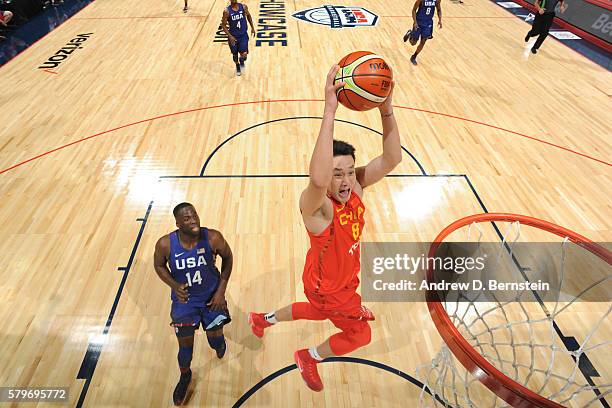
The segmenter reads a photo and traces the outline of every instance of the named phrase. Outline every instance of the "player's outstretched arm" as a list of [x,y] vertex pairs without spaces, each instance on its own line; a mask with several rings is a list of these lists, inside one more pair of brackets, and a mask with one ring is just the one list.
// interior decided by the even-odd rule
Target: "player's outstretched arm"
[[300,199],[300,210],[304,216],[309,216],[315,213],[323,204],[326,195],[327,189],[331,181],[333,173],[333,141],[334,119],[338,104],[336,92],[340,87],[344,85],[344,81],[334,84],[334,78],[340,66],[334,65],[330,70],[327,76],[325,90],[325,105],[323,117],[319,133],[311,159],[309,169],[309,185],[303,192]]
[[167,284],[176,294],[179,300],[184,303],[188,300],[187,284],[180,284],[173,279],[167,267],[167,262],[170,251],[170,241],[168,235],[166,235],[158,240],[155,247],[154,258],[154,268],[157,274],[163,282]]
[[209,228],[209,241],[214,254],[220,256],[222,260],[221,269],[221,274],[219,286],[208,305],[211,310],[222,311],[227,309],[227,305],[225,297],[226,288],[232,271],[233,261],[233,255],[230,247],[220,232]]
[[394,82],[391,83],[391,92],[383,104],[379,106],[383,128],[383,153],[369,162],[366,166],[358,167],[356,171],[357,180],[363,189],[364,188],[377,182],[383,178],[395,168],[401,161],[401,145],[398,127],[393,112],[392,99]]
[[436,8],[438,19],[438,27],[441,28],[442,28],[442,17],[441,4],[441,0],[438,0],[436,3]]
[[243,5],[247,20],[250,25],[251,29],[251,33],[253,37],[254,36],[256,35],[256,30],[255,30],[253,22],[252,17],[248,9],[247,5]]

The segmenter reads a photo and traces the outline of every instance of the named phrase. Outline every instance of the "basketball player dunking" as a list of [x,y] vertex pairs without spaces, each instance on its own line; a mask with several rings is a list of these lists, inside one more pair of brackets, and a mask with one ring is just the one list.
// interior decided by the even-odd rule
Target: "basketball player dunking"
[[[192,375],[190,367],[192,358],[195,332],[201,324],[206,332],[208,343],[216,352],[217,358],[222,358],[226,350],[226,344],[223,332],[223,326],[231,321],[225,298],[225,293],[232,268],[233,258],[231,249],[219,231],[200,227],[200,220],[193,205],[181,202],[173,211],[178,230],[162,237],[156,243],[154,257],[154,265],[156,273],[172,290],[171,318],[179,344],[178,361],[181,374],[173,394],[174,405],[182,405],[185,401],[188,387]],[[215,259],[218,254],[222,259],[221,274],[215,266]]]
[[371,339],[371,331],[368,321],[374,320],[374,316],[361,302],[361,297],[356,291],[359,284],[360,260],[360,240],[364,223],[365,207],[361,199],[365,188],[379,181],[401,162],[401,149],[398,128],[393,115],[392,90],[385,102],[379,107],[383,129],[383,153],[365,166],[355,168],[355,149],[350,144],[333,139],[334,119],[338,103],[336,92],[344,83],[334,84],[334,77],[340,66],[336,65],[328,73],[325,90],[325,108],[321,126],[309,167],[309,184],[302,193],[299,204],[301,213],[310,239],[310,248],[307,254],[302,278],[307,302],[297,302],[267,314],[250,312],[249,323],[255,336],[262,337],[266,328],[278,322],[303,319],[310,320],[330,320],[341,332],[334,334],[319,346],[295,351],[294,358],[305,382],[313,391],[320,391],[324,388],[317,369],[317,363],[328,357],[344,355],[368,344]]
[[411,45],[415,45],[420,38],[421,40],[410,60],[413,65],[417,65],[416,57],[422,50],[427,40],[433,38],[433,9],[436,9],[438,17],[438,27],[442,28],[441,0],[416,0],[412,10],[412,15],[414,24],[412,29],[407,31],[403,38],[404,43],[409,40]]
[[256,34],[252,19],[247,6],[235,0],[231,0],[230,5],[224,9],[221,26],[226,35],[228,35],[228,42],[236,68],[236,75],[240,76],[241,72],[244,68],[248,52],[248,43],[249,39],[247,29],[247,19],[251,29],[251,33],[254,37]]

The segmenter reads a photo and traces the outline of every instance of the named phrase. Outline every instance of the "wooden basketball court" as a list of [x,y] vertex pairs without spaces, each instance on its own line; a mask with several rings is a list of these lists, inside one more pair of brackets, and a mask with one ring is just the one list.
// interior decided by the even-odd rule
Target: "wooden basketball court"
[[[229,352],[219,361],[200,332],[196,336],[193,362],[194,380],[188,405],[212,407],[401,407],[418,405],[420,389],[396,371],[415,377],[416,366],[430,362],[443,343],[424,303],[368,303],[376,315],[372,343],[349,356],[363,360],[326,362],[319,367],[326,388],[321,394],[308,391],[296,369],[268,377],[293,363],[293,351],[319,343],[336,330],[329,322],[293,322],[275,326],[261,340],[253,336],[247,323],[248,311],[269,311],[304,298],[301,276],[308,240],[298,207],[323,110],[323,85],[328,68],[349,52],[368,49],[385,57],[395,74],[394,106],[404,150],[402,162],[391,176],[365,192],[367,218],[363,241],[431,241],[439,231],[458,218],[481,212],[511,212],[549,220],[596,241],[611,241],[612,127],[610,123],[612,84],[611,73],[550,37],[537,55],[526,58],[523,38],[529,26],[488,0],[443,1],[443,30],[436,27],[415,68],[408,60],[413,49],[401,39],[411,24],[411,3],[364,0],[337,4],[365,7],[379,16],[375,27],[333,29],[293,18],[291,14],[325,2],[275,0],[283,6],[286,46],[251,43],[246,72],[236,78],[227,44],[214,40],[226,2],[213,0],[190,0],[190,11],[182,14],[182,1],[96,0],[1,69],[0,150],[1,231],[0,272],[0,387],[70,387],[69,406],[114,407],[172,405],[172,391],[178,378],[176,338],[170,324],[170,292],[153,270],[153,247],[159,237],[175,229],[172,207],[185,200],[195,204],[204,225],[222,231],[234,252],[234,266],[227,295],[233,322],[225,328]],[[379,112],[352,112],[340,106],[334,136],[356,145],[358,166],[381,152]],[[74,37],[91,33],[78,49],[53,69],[37,69]],[[588,356],[604,378],[610,378],[610,356],[590,352]],[[579,320],[588,323],[591,311],[610,307],[605,303],[581,310]],[[262,4],[251,0],[247,3],[257,26]],[[569,320],[562,333],[579,338],[581,332]],[[253,387],[267,378],[247,399],[239,400]],[[611,338],[612,326],[608,319],[602,329]],[[385,370],[365,360],[395,369]]]

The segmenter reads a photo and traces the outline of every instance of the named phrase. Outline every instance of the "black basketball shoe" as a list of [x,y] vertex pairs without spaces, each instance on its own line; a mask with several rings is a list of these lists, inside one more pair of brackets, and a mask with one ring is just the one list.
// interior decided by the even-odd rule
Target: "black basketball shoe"
[[223,345],[218,349],[215,350],[218,358],[221,359],[223,358],[226,352],[227,346],[225,339],[224,340]]
[[192,371],[190,370],[186,373],[181,373],[180,379],[175,388],[173,394],[173,401],[176,406],[180,406],[184,404],[187,394],[188,387],[190,383],[192,376]]
[[403,41],[406,42],[409,38],[412,31],[411,29],[407,31],[403,37]]

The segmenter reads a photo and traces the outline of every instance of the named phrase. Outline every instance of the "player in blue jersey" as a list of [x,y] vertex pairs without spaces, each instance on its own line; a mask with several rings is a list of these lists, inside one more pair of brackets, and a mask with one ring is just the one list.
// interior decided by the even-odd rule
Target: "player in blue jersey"
[[438,18],[438,27],[442,28],[441,0],[416,0],[412,10],[412,15],[414,23],[413,28],[407,31],[403,38],[404,43],[409,40],[411,45],[415,45],[420,38],[421,40],[415,52],[410,59],[413,65],[417,65],[416,57],[422,50],[427,40],[433,38],[433,18],[434,6],[436,10]]
[[231,52],[233,56],[233,60],[236,66],[236,75],[240,76],[247,60],[248,48],[248,43],[249,39],[247,29],[247,19],[251,29],[251,33],[254,37],[256,33],[252,19],[247,6],[235,0],[231,0],[230,5],[224,9],[221,25],[222,29],[228,37],[228,41]]
[[[160,238],[156,243],[154,257],[154,265],[156,273],[172,290],[171,318],[179,344],[178,361],[181,374],[173,394],[174,405],[182,405],[185,401],[188,386],[192,376],[190,365],[192,358],[195,332],[201,324],[206,333],[209,346],[215,350],[218,358],[223,358],[227,347],[223,333],[223,326],[231,321],[225,297],[225,293],[232,268],[233,258],[231,249],[219,231],[200,227],[200,220],[194,206],[188,203],[181,203],[173,209],[177,230]],[[217,254],[222,258],[221,274],[216,267],[215,262]]]

